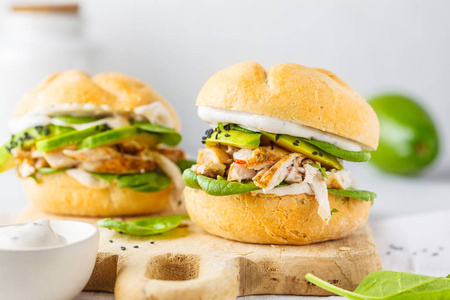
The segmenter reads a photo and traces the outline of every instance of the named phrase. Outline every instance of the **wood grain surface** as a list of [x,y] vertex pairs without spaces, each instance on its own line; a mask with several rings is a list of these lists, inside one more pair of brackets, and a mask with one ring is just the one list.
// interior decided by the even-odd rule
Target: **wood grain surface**
[[[124,235],[108,229],[100,228],[100,247],[95,268],[85,290],[114,292],[117,300],[132,299],[235,299],[237,296],[263,294],[310,295],[330,295],[322,289],[308,283],[304,278],[305,274],[310,272],[345,289],[353,290],[367,274],[381,268],[381,263],[370,228],[366,225],[351,236],[338,240],[303,246],[258,245],[235,242],[210,235],[188,220],[182,223],[180,227],[164,234],[150,237],[139,237]],[[30,206],[17,221],[29,221],[41,218],[78,220],[96,224],[98,219],[65,217],[46,214]]]

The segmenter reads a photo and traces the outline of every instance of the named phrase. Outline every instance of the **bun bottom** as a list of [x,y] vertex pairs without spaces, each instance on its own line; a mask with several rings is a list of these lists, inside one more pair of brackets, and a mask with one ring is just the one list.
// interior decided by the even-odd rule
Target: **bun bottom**
[[39,176],[39,183],[37,183],[31,178],[23,179],[23,187],[27,196],[38,208],[50,213],[62,215],[98,217],[121,216],[147,214],[160,211],[166,208],[169,204],[169,197],[172,190],[172,186],[158,192],[146,193],[138,192],[128,188],[118,188],[114,184],[104,189],[93,189],[82,185],[64,172],[53,174]]
[[243,242],[265,244],[282,244],[301,245],[342,238],[358,230],[365,222],[369,214],[371,203],[362,200],[351,198],[337,198],[333,195],[329,194],[330,209],[336,208],[339,212],[333,214],[327,226],[318,214],[318,204],[314,197],[306,194],[281,196],[258,194],[254,196],[250,193],[246,193],[219,197],[206,194],[203,190],[198,190],[186,188],[184,192],[187,210],[193,222],[211,234],[232,240]]

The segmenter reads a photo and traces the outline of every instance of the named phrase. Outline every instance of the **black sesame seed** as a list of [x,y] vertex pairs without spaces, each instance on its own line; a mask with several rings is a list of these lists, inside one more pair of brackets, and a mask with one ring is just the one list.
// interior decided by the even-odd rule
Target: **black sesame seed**
[[223,135],[226,137],[230,137],[230,135],[228,134]]
[[135,245],[134,248],[139,248],[139,246],[137,245]]
[[317,155],[319,153],[315,151],[311,153],[314,155]]
[[217,133],[215,137],[215,139],[219,139],[218,138],[219,133]]
[[203,135],[202,140],[206,140],[207,138],[208,137],[204,136]]
[[121,250],[123,250],[123,251],[127,249],[125,248],[127,247],[121,246]]
[[117,232],[120,234],[123,234],[123,232],[121,231]]
[[113,240],[109,240],[110,243],[113,243]]
[[231,124],[228,124],[224,126],[224,130],[229,131],[231,128]]
[[217,145],[220,147],[221,145],[221,143],[219,141]]
[[275,139],[275,141],[278,141],[279,137],[280,139],[281,134],[276,134]]
[[155,242],[154,241],[150,241],[150,244],[154,244]]
[[319,157],[320,155],[322,158],[323,154],[324,153],[319,153]]
[[206,144],[206,142],[204,141],[202,141],[202,144]]

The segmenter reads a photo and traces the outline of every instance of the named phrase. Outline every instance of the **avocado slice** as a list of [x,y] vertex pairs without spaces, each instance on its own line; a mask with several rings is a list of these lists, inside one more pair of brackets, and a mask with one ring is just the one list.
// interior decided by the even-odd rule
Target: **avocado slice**
[[69,145],[78,143],[87,137],[95,134],[110,129],[105,123],[100,125],[94,126],[83,130],[77,131],[73,131],[60,135],[47,139],[40,141],[36,143],[37,150],[41,152],[46,152],[63,147]]
[[103,132],[87,137],[79,143],[78,149],[91,149],[100,146],[110,145],[119,143],[124,142],[130,140],[136,140],[142,142],[151,146],[152,147],[157,145],[160,140],[156,134],[152,134],[144,132],[132,125],[121,128],[110,130]]
[[0,149],[0,172],[3,172],[8,170],[14,167],[15,163],[14,164],[14,159],[12,155],[9,151],[7,147],[7,143],[5,143]]
[[53,118],[68,124],[80,124],[93,122],[98,120],[102,118],[103,117],[99,117],[79,116],[61,115],[59,116],[54,116]]
[[72,131],[75,130],[69,127],[51,125],[46,126],[37,126],[28,128],[12,136],[10,140],[5,144],[7,149],[18,148],[27,148],[31,146],[40,140]]
[[331,167],[338,169],[343,169],[343,167],[340,163],[335,156],[332,155],[325,152],[319,148],[311,144],[306,142],[300,138],[298,138],[288,135],[279,134],[275,134],[263,132],[263,136],[267,138],[271,141],[280,146],[292,152],[302,153],[307,157],[319,162],[323,165]]
[[204,143],[208,146],[217,144],[226,145],[242,148],[253,149],[259,147],[260,143],[261,133],[249,133],[241,131],[235,130],[221,130],[217,127],[214,132],[213,128],[207,131],[206,132],[206,137],[204,137]]
[[151,133],[157,133],[162,143],[172,147],[176,146],[181,142],[182,138],[182,137],[178,132],[173,129],[153,123],[145,122],[135,122],[132,124],[143,131]]

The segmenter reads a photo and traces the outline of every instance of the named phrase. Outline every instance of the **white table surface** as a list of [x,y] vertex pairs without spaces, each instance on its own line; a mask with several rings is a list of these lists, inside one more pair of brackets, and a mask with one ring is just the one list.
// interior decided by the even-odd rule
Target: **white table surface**
[[[435,276],[447,276],[450,271],[450,202],[447,197],[450,193],[450,178],[449,174],[427,176],[420,178],[400,178],[380,174],[369,169],[356,167],[353,171],[353,177],[358,179],[358,187],[378,192],[378,196],[373,207],[370,220],[382,261],[383,269],[417,273]],[[27,201],[14,172],[10,172],[2,175],[0,187],[2,191],[0,197],[0,223],[12,222],[14,218],[26,206]],[[239,299],[252,300],[272,299],[276,300],[289,299],[319,299],[315,297],[262,295],[242,297]],[[112,294],[100,293],[82,293],[75,300],[109,300],[114,299]],[[339,297],[327,297],[326,299],[342,299]]]

